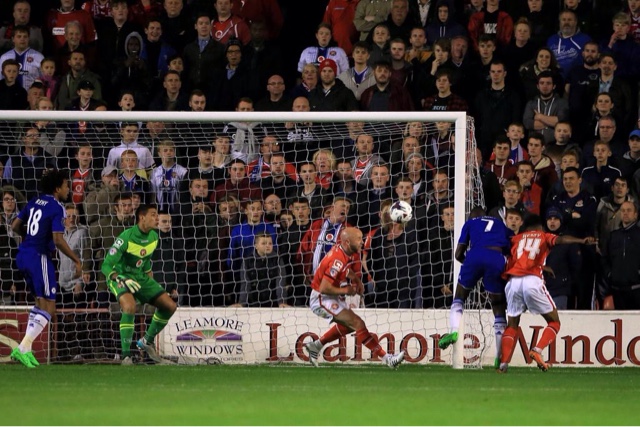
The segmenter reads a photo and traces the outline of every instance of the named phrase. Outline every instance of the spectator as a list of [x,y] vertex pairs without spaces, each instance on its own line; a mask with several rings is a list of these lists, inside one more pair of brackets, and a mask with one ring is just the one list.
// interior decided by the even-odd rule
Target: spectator
[[535,98],[529,100],[526,105],[524,110],[523,121],[526,129],[531,132],[539,132],[543,135],[545,144],[554,140],[554,127],[560,121],[567,121],[569,117],[569,109],[567,101],[555,92],[556,85],[553,74],[548,71],[539,73],[537,82],[538,94]]
[[370,44],[371,48],[368,62],[369,66],[373,66],[377,62],[382,60],[391,61],[390,48],[390,42],[391,38],[388,26],[384,22],[376,25],[372,32],[372,36],[368,36],[373,40]]
[[260,188],[251,183],[247,175],[247,167],[245,162],[240,159],[234,159],[229,163],[228,168],[227,179],[224,183],[217,186],[211,196],[211,203],[215,203],[223,197],[229,195],[233,195],[242,203],[252,200],[262,200],[262,194]]
[[[544,278],[547,289],[554,302],[555,305],[558,310],[565,310],[572,307],[569,306],[569,299],[580,278],[580,272],[582,264],[582,259],[580,245],[576,244],[571,244],[567,245],[555,245],[550,251],[547,257],[546,266],[550,268],[553,273],[547,270],[544,271]],[[546,224],[549,232],[558,235],[564,235],[563,229],[562,212],[552,206],[547,210],[546,217]]]
[[44,29],[45,40],[49,43],[51,49],[45,49],[45,51],[54,51],[62,47],[65,43],[64,34],[64,29],[67,23],[71,21],[75,21],[79,22],[83,30],[81,39],[81,43],[87,44],[94,42],[98,39],[92,16],[87,12],[83,10],[76,10],[74,7],[74,0],[60,0],[60,9],[54,10],[50,10],[46,18]]
[[533,182],[537,183],[543,190],[543,200],[545,200],[547,194],[558,179],[555,165],[552,159],[543,153],[544,138],[542,134],[535,132],[529,135],[527,145],[528,154],[534,167],[534,175]]
[[356,201],[357,211],[356,223],[359,229],[365,233],[380,226],[380,220],[381,204],[384,200],[393,198],[390,183],[389,167],[385,163],[372,164],[369,184],[365,187],[361,186],[358,192]]
[[636,42],[640,42],[640,2],[632,1],[627,3],[628,9],[629,7],[629,12],[631,19],[630,33]]
[[363,111],[412,111],[414,108],[411,96],[406,88],[398,84],[391,81],[391,64],[384,62],[378,62],[374,67],[374,75],[376,84],[363,91],[360,103]]
[[357,5],[354,18],[354,26],[360,33],[360,40],[363,41],[367,39],[370,31],[374,30],[374,27],[386,20],[391,10],[392,3],[388,1],[381,2],[376,0],[360,0]]
[[338,72],[338,67],[335,61],[331,59],[324,59],[320,64],[321,85],[316,87],[309,92],[309,103],[312,111],[353,111],[358,109],[358,104],[352,91],[347,88],[341,80],[336,79]]
[[591,139],[598,136],[599,131],[598,127],[600,118],[610,116],[616,118],[616,122],[621,122],[621,115],[619,115],[610,93],[604,92],[598,94],[592,107],[591,112],[591,121],[586,125],[585,139]]
[[257,102],[255,107],[256,111],[269,111],[278,112],[291,111],[292,107],[292,101],[285,91],[286,89],[284,79],[279,75],[273,75],[269,77],[267,84],[267,91],[269,95]]
[[237,303],[231,306],[242,307],[287,307],[285,291],[285,270],[283,261],[274,250],[274,237],[267,232],[260,232],[255,235],[253,251],[247,251],[247,255],[242,261],[241,276],[242,280]]
[[572,136],[572,128],[570,123],[559,121],[554,128],[554,140],[546,145],[543,151],[545,155],[549,156],[553,161],[555,165],[557,174],[560,175],[561,157],[564,152],[569,149],[579,149],[578,144],[571,142]]
[[159,17],[162,28],[163,38],[176,52],[182,52],[186,44],[195,38],[195,32],[189,10],[185,8],[183,0],[164,0],[163,5],[163,10]]
[[174,222],[171,215],[162,211],[158,215],[158,245],[152,256],[152,270],[155,278],[157,278],[158,282],[164,284],[166,291],[175,302],[181,302],[183,295],[180,291],[185,292],[184,288],[187,284],[185,268],[185,255],[184,240],[177,231],[177,228],[172,225]]
[[589,166],[594,165],[596,161],[593,155],[594,143],[599,140],[607,142],[615,158],[618,159],[622,156],[626,149],[626,144],[617,138],[617,122],[613,116],[604,116],[598,121],[597,128],[598,134],[596,138],[582,144],[582,157],[580,163],[584,166]]
[[350,161],[343,159],[337,162],[336,170],[333,175],[332,181],[327,191],[328,194],[334,197],[345,197],[351,200],[356,200],[359,189],[353,177],[353,171]]
[[306,48],[301,54],[298,64],[298,71],[302,72],[306,64],[313,64],[319,67],[320,71],[324,68],[322,65],[325,60],[329,59],[335,65],[334,73],[336,76],[349,69],[349,64],[347,55],[343,49],[339,47],[329,47],[332,36],[332,30],[330,25],[326,23],[321,23],[318,27],[316,33],[316,38],[318,45]]
[[590,41],[590,36],[579,31],[577,16],[574,11],[565,10],[559,13],[559,25],[560,31],[556,34],[549,37],[546,44],[553,52],[560,68],[562,73],[562,77],[566,80],[571,70],[580,60],[580,55],[586,43]]
[[[453,11],[449,9],[452,4],[449,0],[438,0],[435,6],[436,14],[434,14],[434,19],[425,26],[427,43],[432,43],[441,38],[446,38],[450,40],[457,36],[466,36],[467,32],[465,28],[456,21]],[[433,1],[430,1],[431,7],[433,6]]]
[[596,164],[593,166],[588,166],[583,169],[581,177],[593,190],[593,194],[598,201],[605,196],[609,196],[611,193],[612,186],[616,179],[622,176],[619,169],[611,165],[609,159],[611,155],[611,151],[607,142],[601,141],[596,141],[594,148],[593,154],[596,159]]
[[150,187],[147,173],[139,168],[139,160],[137,154],[134,150],[128,149],[123,151],[121,155],[120,166],[121,171],[118,177],[124,190],[134,193],[143,193],[145,201],[150,191]]
[[524,125],[518,122],[514,122],[508,126],[506,135],[509,139],[511,143],[511,150],[509,158],[514,164],[520,162],[524,160],[529,160],[529,156],[527,152],[523,147],[522,141],[524,138]]
[[22,85],[18,83],[19,70],[20,66],[18,62],[11,59],[2,62],[2,78],[0,81],[0,110],[24,110],[28,107],[27,92]]
[[[145,61],[147,71],[151,80],[151,93],[156,93],[161,85],[162,79],[164,75],[168,70],[169,58],[173,57],[176,53],[175,49],[162,40],[162,24],[156,17],[150,19],[144,25],[144,35],[142,49],[139,56]],[[151,10],[156,3],[151,3]],[[132,6],[131,11],[135,10],[135,6]]]
[[335,156],[331,150],[327,149],[318,149],[313,155],[312,160],[316,167],[317,174],[316,177],[316,182],[325,190],[329,188],[335,171],[337,162]]
[[85,143],[75,148],[75,162],[78,168],[70,168],[70,183],[72,192],[71,199],[74,205],[78,207],[79,212],[82,213],[82,205],[88,193],[96,189],[96,185],[94,177],[94,171],[92,167],[93,157],[92,152],[92,148],[90,144]]
[[[619,162],[620,169],[623,175],[627,180],[631,180],[636,171],[640,168],[640,130],[636,129],[630,133],[628,140],[628,145],[629,149],[622,157]],[[634,189],[637,195],[638,189]]]
[[250,200],[246,202],[246,206],[244,212],[246,219],[231,230],[229,250],[229,256],[227,260],[227,265],[233,272],[235,287],[233,294],[236,303],[242,280],[241,268],[244,261],[254,251],[255,241],[255,237],[260,233],[265,232],[272,236],[272,242],[277,242],[277,236],[275,228],[272,224],[266,223],[263,218],[263,202],[260,199],[256,200]]
[[102,100],[102,90],[99,76],[91,71],[87,69],[85,55],[83,51],[76,50],[72,52],[68,62],[70,69],[69,73],[63,76],[58,95],[55,101],[56,109],[61,110],[67,109],[71,104],[72,100],[77,97],[78,85],[82,82],[89,82],[93,85],[94,89],[92,97],[97,100]]
[[[436,131],[429,134],[427,138],[426,149],[426,161],[436,168],[440,169],[448,167],[452,158],[452,148],[455,143],[455,135],[450,122],[436,122]],[[483,165],[480,165],[481,170]]]
[[296,258],[302,238],[311,225],[310,217],[311,213],[307,199],[303,198],[289,200],[289,208],[293,215],[294,221],[288,228],[282,229],[278,237],[279,256],[283,258],[286,272],[287,283],[292,288],[288,295],[291,306],[304,306],[308,299],[309,290],[305,283],[305,278],[301,263],[296,262]]
[[454,201],[454,196],[453,191],[450,190],[449,179],[447,171],[443,169],[439,169],[434,174],[434,178],[432,182],[432,189],[428,192],[425,207],[426,215],[418,215],[426,219],[426,223],[418,226],[418,230],[426,230],[437,225],[441,206],[445,204],[452,204]]
[[195,27],[197,34],[197,38],[186,45],[183,52],[185,68],[189,84],[191,88],[206,91],[211,88],[211,78],[216,70],[223,68],[225,59],[225,48],[221,43],[212,38],[211,33],[211,20],[210,16],[204,14],[200,14],[195,21]]
[[599,65],[600,69],[600,76],[598,89],[597,93],[607,92],[609,93],[616,108],[621,113],[622,121],[618,125],[624,133],[633,127],[633,123],[636,119],[632,106],[634,102],[631,96],[631,89],[627,83],[622,79],[618,77],[616,72],[618,68],[617,59],[612,55],[608,53],[604,53],[600,55]]
[[506,136],[501,135],[494,142],[492,159],[485,165],[485,169],[488,169],[496,175],[501,186],[505,186],[506,182],[516,177],[516,167],[509,158],[510,146],[510,142]]
[[451,305],[453,293],[453,251],[454,209],[452,204],[443,204],[437,211],[437,220],[434,225],[429,227],[427,240],[427,249],[424,253],[422,265],[425,282],[423,286],[423,300],[424,308],[446,308]]
[[217,271],[214,256],[219,254],[215,249],[217,240],[215,223],[216,219],[208,202],[207,195],[209,193],[207,180],[200,178],[195,178],[190,181],[189,191],[184,193],[180,206],[180,223],[182,234],[184,238],[186,279],[184,288],[179,289],[179,293],[186,305],[191,306],[202,306],[221,305],[224,299],[221,278],[215,275]]
[[21,0],[13,2],[13,20],[3,24],[0,28],[0,53],[7,51],[13,48],[12,34],[16,26],[27,26],[29,30],[29,44],[31,48],[39,52],[43,52],[44,48],[43,37],[40,27],[30,24],[31,18],[31,6],[28,0]]
[[[335,197],[326,217],[314,220],[309,229],[302,238],[297,256],[297,260],[303,265],[307,285],[310,281],[313,273],[316,269],[322,259],[335,245],[340,243],[340,233],[343,228],[353,227],[347,222],[347,218],[351,205],[351,201],[345,198],[339,197]],[[357,257],[357,261],[353,267],[353,271],[359,273],[361,268],[359,257]]]
[[[515,24],[514,29],[514,35],[510,43],[502,49],[502,57],[504,58],[507,70],[510,74],[510,84],[520,89],[520,82],[512,78],[517,76],[522,66],[532,58],[536,58],[536,49],[543,43],[537,43],[531,38],[532,26],[530,22],[524,17],[520,17]],[[547,34],[544,38],[546,42]]]
[[584,120],[591,112],[591,106],[594,100],[594,96],[599,92],[599,87],[600,72],[599,61],[600,53],[598,43],[591,41],[585,44],[582,51],[582,64],[576,66],[569,72],[565,87],[565,91],[568,95],[570,119],[577,140],[584,140],[590,129],[582,129]]
[[131,150],[135,152],[139,162],[137,167],[139,167],[147,171],[150,171],[154,165],[153,157],[148,148],[143,146],[138,142],[139,136],[140,124],[136,122],[125,122],[121,124],[120,132],[122,139],[120,145],[111,149],[109,152],[106,164],[120,169],[121,165],[120,161],[122,153],[127,150]]
[[[264,178],[271,176],[271,169],[273,165],[272,161],[272,157],[277,154],[281,154],[281,145],[276,137],[272,135],[267,135],[262,140],[260,148],[260,157],[252,162],[248,165],[248,175],[252,183],[259,183]],[[294,165],[282,162],[283,172],[286,172],[287,176],[295,182],[296,176],[296,171]]]
[[355,13],[358,2],[346,0],[330,0],[326,8],[322,21],[328,24],[332,29],[335,36],[334,39],[338,46],[344,50],[346,55],[351,55],[353,48],[353,43],[357,41],[359,33],[354,24]]
[[481,11],[474,13],[469,20],[468,28],[469,34],[475,50],[477,51],[479,46],[479,39],[481,35],[486,34],[494,35],[497,43],[499,47],[506,47],[511,40],[513,33],[513,20],[507,13],[499,9],[499,0],[486,0],[486,7]]
[[90,226],[97,222],[102,218],[108,216],[115,201],[116,195],[118,197],[120,185],[118,178],[118,170],[113,166],[106,166],[101,172],[101,183],[100,187],[88,192],[83,204],[86,217],[86,223]]
[[[294,70],[294,66],[290,69],[284,66],[285,60],[280,43],[272,39],[267,39],[268,35],[268,30],[265,21],[261,19],[250,22],[251,41],[248,45],[244,46],[244,59],[251,73],[257,76],[257,81],[261,84],[271,76],[275,74],[281,75],[287,80]],[[295,62],[298,59],[294,57],[286,59]],[[250,4],[257,4],[254,1]]]
[[304,198],[308,200],[311,211],[311,219],[315,220],[322,217],[327,200],[330,195],[322,187],[317,181],[317,170],[315,164],[311,162],[302,162],[298,164],[298,171],[299,183],[297,187],[290,191],[287,195],[287,199],[292,200],[298,198]]
[[[242,60],[242,49],[240,43],[237,39],[231,39],[226,46],[225,52],[227,61],[226,68],[217,72],[214,78],[216,82],[212,90],[210,98],[213,99],[213,110],[229,111],[237,107],[238,103],[245,99],[256,99],[259,86],[258,75],[251,72]],[[253,104],[251,111],[253,111]]]
[[520,69],[519,73],[524,92],[525,99],[530,100],[539,94],[538,89],[538,77],[543,72],[548,72],[552,73],[557,91],[561,95],[565,92],[564,81],[561,76],[561,71],[555,58],[551,50],[546,47],[540,47],[537,51],[532,59],[524,64]]
[[391,39],[401,38],[405,44],[409,44],[411,29],[418,24],[417,17],[409,15],[409,0],[392,0],[391,10],[385,23],[388,27]]
[[420,253],[418,245],[417,234],[414,227],[409,227],[405,224],[392,222],[388,217],[389,207],[380,213],[383,218],[381,227],[377,229],[371,238],[370,249],[367,256],[368,268],[374,282],[374,301],[372,307],[377,308],[422,308],[422,292],[420,288]]
[[53,161],[46,156],[43,150],[39,145],[39,132],[37,128],[33,127],[27,127],[24,132],[21,139],[22,145],[20,152],[9,157],[4,165],[3,180],[9,182],[29,200],[38,195],[38,187],[32,184],[39,181],[42,175],[45,170],[53,167]]
[[115,196],[113,204],[109,214],[101,218],[89,227],[89,233],[91,241],[91,248],[93,252],[94,271],[98,270],[96,280],[101,287],[106,286],[105,277],[97,268],[102,262],[105,256],[105,252],[106,248],[110,248],[115,242],[117,237],[126,229],[134,225],[135,220],[131,193],[122,193]]
[[610,237],[612,232],[620,228],[622,223],[621,216],[621,207],[624,202],[629,202],[636,203],[636,199],[630,194],[630,189],[628,181],[622,177],[617,177],[611,188],[611,194],[603,197],[599,201],[596,212],[596,219],[595,232],[594,236],[597,240],[597,249],[602,257],[606,256],[609,244]]
[[23,293],[17,293],[17,286],[20,282],[16,273],[17,269],[14,262],[19,243],[12,237],[13,231],[11,227],[12,220],[18,215],[17,203],[14,192],[7,189],[2,191],[2,210],[0,213],[0,256],[0,296],[0,303],[4,305],[11,305],[16,303],[16,299],[20,299]]
[[66,75],[70,70],[69,60],[73,52],[80,51],[84,52],[86,63],[86,67],[91,70],[96,70],[96,48],[95,43],[83,44],[81,41],[83,31],[81,24],[77,21],[71,21],[66,23],[64,31],[65,44],[58,50],[54,54],[56,68],[58,75]]
[[217,14],[217,19],[212,21],[212,26],[211,33],[214,39],[225,46],[232,37],[241,41],[242,45],[247,45],[251,40],[251,34],[249,28],[246,23],[241,17],[232,14],[233,0],[215,0],[214,4]]
[[161,160],[161,165],[157,167],[152,171],[150,181],[151,189],[155,196],[155,203],[158,207],[158,209],[169,214],[177,213],[179,211],[180,193],[185,185],[188,171],[185,167],[176,163],[175,148],[175,144],[170,140],[163,140],[158,146],[158,154]]
[[[151,77],[146,67],[146,63],[141,56],[141,51],[143,43],[143,39],[138,32],[134,31],[128,34],[124,42],[124,55],[114,60],[114,71],[110,70],[111,76],[111,85],[115,93],[121,93],[124,91],[130,91],[139,102],[141,104],[146,106],[146,104],[151,86]],[[115,97],[111,95],[111,103]]]
[[357,184],[362,187],[368,187],[371,173],[371,169],[373,166],[382,162],[382,158],[378,155],[373,153],[374,145],[373,136],[367,133],[361,133],[356,140],[356,158],[351,162],[353,167],[354,174],[354,178]]
[[232,195],[221,198],[217,205],[213,216],[215,218],[212,237],[212,247],[209,258],[210,262],[210,270],[212,277],[212,281],[216,287],[221,289],[221,293],[220,298],[216,297],[213,301],[214,305],[229,305],[235,303],[235,297],[232,293],[233,287],[233,272],[227,266],[227,260],[229,257],[229,249],[231,230],[240,223],[240,203],[235,196]]
[[543,199],[542,197],[543,193],[542,189],[537,183],[533,182],[534,170],[533,164],[527,160],[523,160],[516,164],[516,171],[517,179],[522,188],[520,200],[528,212],[536,215],[540,215]]
[[[94,97],[96,90],[96,88],[92,82],[88,80],[85,80],[78,83],[77,86],[76,96],[70,102],[65,109],[75,111],[94,111],[102,102]],[[76,129],[78,133],[85,133],[89,124],[85,121],[78,121]]]
[[191,181],[197,178],[206,180],[208,184],[208,189],[207,200],[209,199],[214,188],[219,184],[223,183],[225,174],[226,165],[220,168],[214,168],[212,163],[213,157],[212,151],[213,147],[211,143],[204,143],[199,146],[197,157],[198,161],[198,165],[189,169],[188,178]]
[[640,281],[640,231],[637,224],[638,212],[636,205],[631,202],[623,202],[621,208],[621,228],[612,231],[608,247],[607,254],[604,258],[604,266],[605,276],[609,284],[608,294],[613,296],[615,310],[640,310],[640,289],[638,285]]
[[432,51],[428,48],[425,30],[423,27],[415,27],[411,30],[410,43],[410,47],[406,49],[405,57],[404,60],[410,63],[415,68],[419,69],[424,67],[424,63],[431,57]]
[[20,25],[13,28],[13,34],[12,39],[14,48],[0,56],[0,64],[2,64],[8,59],[12,59],[18,62],[20,70],[17,78],[16,83],[22,86],[25,90],[29,90],[34,82],[39,76],[39,68],[44,57],[42,53],[30,47],[29,39],[30,35],[30,29],[25,25]]
[[611,53],[615,56],[618,67],[616,74],[618,78],[636,80],[640,68],[637,63],[637,59],[640,54],[640,48],[633,38],[629,33],[631,22],[631,18],[627,13],[619,12],[612,18],[613,28],[613,33],[608,40],[604,39],[601,43],[601,47],[603,52]]
[[181,90],[182,86],[182,80],[179,72],[170,70],[164,75],[163,84],[164,90],[157,94],[149,105],[149,110],[154,111],[183,111],[188,109],[188,95]]
[[486,151],[491,142],[496,140],[499,135],[503,135],[509,124],[518,121],[522,115],[522,105],[520,98],[516,92],[506,85],[505,80],[507,76],[507,70],[504,62],[495,59],[490,65],[490,75],[491,83],[489,87],[482,89],[475,99],[474,109],[477,129],[479,129],[478,144],[481,149]]
[[280,32],[284,23],[284,19],[278,1],[274,0],[258,0],[256,1],[246,2],[238,1],[232,2],[231,9],[232,13],[238,16],[251,24],[255,22],[261,21],[266,28],[266,35],[268,40],[276,40],[280,34]]
[[365,90],[375,84],[375,80],[373,70],[367,65],[370,57],[370,48],[368,44],[360,41],[353,45],[352,57],[354,66],[342,72],[338,77],[344,84],[348,88],[354,93],[356,100],[360,101],[362,95]]
[[132,21],[140,27],[143,27],[151,22],[159,22],[157,20],[162,13],[163,7],[159,0],[135,0],[131,3],[129,16]]
[[[311,91],[317,87],[318,81],[318,69],[316,65],[308,63],[304,66],[301,75],[301,83],[293,88],[291,92],[291,96],[294,100],[294,101],[300,97],[308,98]],[[294,104],[294,112],[295,110],[295,106]]]
[[518,181],[514,180],[509,180],[504,184],[503,195],[504,203],[500,206],[494,208],[488,212],[488,215],[503,221],[504,224],[507,225],[507,216],[509,210],[517,210],[523,218],[527,214],[527,210],[523,203],[519,200],[522,193],[522,187]]
[[452,93],[451,88],[452,84],[451,71],[444,69],[446,70],[438,70],[435,75],[435,85],[437,89],[437,95],[427,97],[424,101],[424,111],[467,111],[468,107],[466,101],[457,95]]

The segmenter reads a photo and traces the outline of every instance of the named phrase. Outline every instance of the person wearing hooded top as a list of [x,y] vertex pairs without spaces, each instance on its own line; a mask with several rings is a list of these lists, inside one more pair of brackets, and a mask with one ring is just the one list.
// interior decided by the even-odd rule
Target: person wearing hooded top
[[559,15],[559,22],[560,30],[557,34],[550,36],[547,41],[547,45],[555,55],[558,64],[561,68],[562,77],[566,81],[572,68],[582,61],[581,53],[586,43],[590,41],[592,37],[579,31],[576,14],[569,10],[564,10]]
[[467,32],[465,28],[455,20],[455,10],[452,4],[449,0],[438,0],[436,7],[436,14],[432,22],[427,25],[426,28],[427,39],[428,43],[432,43],[441,38],[446,38],[451,39],[457,36],[466,36]]
[[[546,260],[546,264],[552,271],[544,270],[544,278],[547,289],[558,310],[565,310],[569,308],[573,308],[573,304],[569,305],[569,298],[572,293],[572,288],[579,283],[580,273],[582,262],[582,256],[579,244],[571,244],[567,245],[557,245],[551,248]],[[564,230],[562,212],[554,207],[550,207],[546,213],[546,227],[549,232],[558,235],[564,235]]]
[[150,83],[150,78],[145,61],[140,56],[143,44],[143,37],[137,32],[132,32],[126,37],[125,48],[126,57],[116,60],[116,67],[111,82],[113,88],[117,94],[124,90],[130,90],[134,92],[134,98],[139,104],[147,99]]

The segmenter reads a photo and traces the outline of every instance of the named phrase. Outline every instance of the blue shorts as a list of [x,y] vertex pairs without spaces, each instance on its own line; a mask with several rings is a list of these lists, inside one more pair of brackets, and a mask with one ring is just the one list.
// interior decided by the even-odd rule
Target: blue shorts
[[504,294],[505,283],[501,276],[504,270],[506,263],[506,257],[501,253],[494,250],[482,248],[478,248],[469,251],[461,268],[458,282],[464,289],[471,290],[476,286],[479,279],[482,278],[485,290],[490,293],[499,294]]
[[44,298],[50,300],[55,300],[58,292],[58,284],[56,280],[55,269],[52,260],[48,255],[39,253],[29,250],[22,249],[17,252],[16,263],[18,268],[23,275],[28,286],[33,295],[38,298]]

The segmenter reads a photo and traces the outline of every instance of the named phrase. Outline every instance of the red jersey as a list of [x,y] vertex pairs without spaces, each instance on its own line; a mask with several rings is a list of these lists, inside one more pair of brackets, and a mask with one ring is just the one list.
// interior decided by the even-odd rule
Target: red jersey
[[81,43],[86,44],[93,42],[97,40],[97,35],[92,17],[89,13],[84,10],[74,10],[67,12],[63,12],[59,10],[51,10],[47,17],[45,30],[48,34],[43,31],[43,35],[47,38],[53,39],[53,43],[56,50],[61,48],[65,44],[64,31],[65,25],[71,21],[78,21],[81,25],[83,31]]
[[547,256],[550,250],[555,244],[558,236],[547,232],[537,231],[528,231],[514,236],[511,240],[512,244],[510,257],[506,268],[505,275],[520,277],[530,275],[534,275],[543,279],[542,271]]
[[311,285],[312,289],[319,291],[321,281],[325,278],[331,281],[332,287],[340,288],[340,285],[347,280],[347,275],[352,266],[356,261],[355,254],[348,256],[342,248],[341,245],[337,245],[332,249],[330,250],[320,263],[314,275]]

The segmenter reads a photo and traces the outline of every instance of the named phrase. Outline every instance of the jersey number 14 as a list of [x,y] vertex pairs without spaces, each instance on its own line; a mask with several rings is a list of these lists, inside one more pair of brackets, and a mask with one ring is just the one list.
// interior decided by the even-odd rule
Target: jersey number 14
[[540,251],[541,238],[526,238],[519,241],[517,252],[517,258],[521,258],[524,252],[528,252],[528,258],[532,260],[536,258]]

